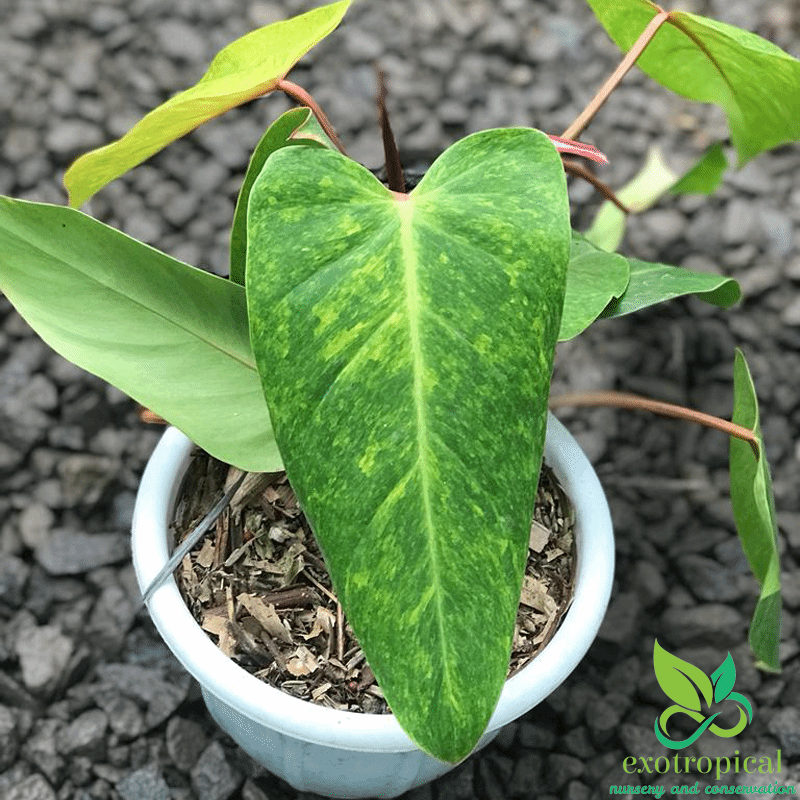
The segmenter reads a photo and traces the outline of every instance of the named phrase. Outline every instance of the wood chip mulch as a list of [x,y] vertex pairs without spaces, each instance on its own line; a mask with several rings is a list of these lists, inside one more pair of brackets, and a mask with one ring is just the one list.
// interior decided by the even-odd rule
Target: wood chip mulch
[[[249,474],[228,506],[198,546],[185,557],[175,576],[191,614],[224,653],[258,678],[297,697],[340,710],[387,714],[390,710],[336,598],[319,549],[284,473]],[[572,506],[547,465],[543,465],[530,537],[529,556],[522,588],[509,671],[512,676],[533,658],[553,636],[572,599],[575,567]],[[196,454],[185,479],[175,521],[176,539],[181,542],[239,473],[201,453]]]

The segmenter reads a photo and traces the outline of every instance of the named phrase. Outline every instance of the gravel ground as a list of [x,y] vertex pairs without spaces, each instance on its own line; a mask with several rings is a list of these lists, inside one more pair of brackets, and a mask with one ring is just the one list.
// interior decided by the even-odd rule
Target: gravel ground
[[[781,526],[785,601],[782,675],[769,677],[750,666],[745,636],[755,592],[736,539],[727,498],[727,443],[722,435],[671,421],[599,408],[562,415],[601,474],[616,521],[618,566],[608,619],[584,662],[550,699],[504,732],[496,743],[432,786],[410,793],[417,800],[584,799],[607,795],[611,784],[640,782],[621,770],[625,756],[657,754],[651,725],[665,703],[652,672],[653,639],[710,673],[730,650],[737,664],[736,688],[754,702],[754,722],[733,742],[705,736],[688,755],[783,754],[781,784],[800,783],[800,492],[797,384],[800,373],[800,147],[778,149],[730,177],[714,199],[677,198],[632,221],[626,245],[630,254],[734,275],[748,297],[728,314],[691,300],[600,325],[559,351],[555,390],[621,388],[727,415],[731,409],[733,350],[744,347],[758,389]],[[193,684],[163,647],[137,601],[127,541],[136,484],[159,432],[140,423],[129,399],[50,352],[0,297],[0,796],[9,800],[168,800],[287,800],[303,797],[255,766],[211,721]],[[292,78],[314,92],[355,157],[373,167],[382,159],[373,103],[373,62],[378,60],[390,78],[392,123],[407,165],[424,165],[461,135],[487,127],[533,124],[559,134],[619,58],[583,2],[515,0],[360,0],[343,28],[305,59]],[[237,2],[233,0],[0,0],[0,193],[62,203],[61,173],[77,153],[118,136],[156,103],[199,78],[214,51],[252,27],[309,7],[305,0]],[[274,96],[205,126],[96,196],[92,214],[188,262],[224,272],[228,226],[247,154],[266,125],[289,104]],[[586,134],[613,160],[602,175],[615,186],[631,176],[651,143],[659,144],[676,164],[696,154],[724,130],[719,112],[683,103],[632,73]],[[755,30],[799,57],[800,11],[793,1],[695,0],[691,9]],[[575,185],[573,192],[577,227],[586,223],[596,202],[587,186]],[[740,784],[771,777],[741,774]]]

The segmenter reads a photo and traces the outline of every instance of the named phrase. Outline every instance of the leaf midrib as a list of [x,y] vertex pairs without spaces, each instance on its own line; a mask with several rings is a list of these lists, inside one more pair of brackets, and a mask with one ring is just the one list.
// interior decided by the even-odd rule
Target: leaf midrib
[[424,381],[425,363],[420,332],[420,296],[417,271],[418,265],[414,244],[412,221],[415,201],[409,196],[408,199],[396,200],[395,204],[400,220],[400,256],[403,268],[413,381],[413,399],[416,413],[417,445],[417,465],[419,469],[427,549],[430,561],[443,673],[443,688],[454,702],[447,651],[442,598],[440,557],[433,534],[434,529],[430,487],[430,478],[426,463],[429,448],[428,435],[428,424],[424,400]]

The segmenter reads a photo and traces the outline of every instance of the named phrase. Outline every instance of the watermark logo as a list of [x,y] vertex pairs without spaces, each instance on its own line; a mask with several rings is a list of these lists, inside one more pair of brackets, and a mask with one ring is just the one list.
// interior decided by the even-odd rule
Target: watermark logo
[[[736,677],[735,664],[729,652],[723,663],[709,677],[699,668],[671,654],[655,641],[653,661],[656,678],[661,688],[674,703],[663,711],[654,724],[655,735],[661,744],[671,749],[678,750],[689,746],[707,731],[719,737],[728,738],[738,735],[752,720],[753,712],[750,702],[741,694],[733,691]],[[671,717],[681,713],[701,724],[687,739],[677,741],[669,737],[667,725]],[[724,709],[720,708],[713,713],[705,714],[703,708],[709,713],[713,707],[729,701],[738,705],[739,720],[733,728],[721,729],[714,721]]]

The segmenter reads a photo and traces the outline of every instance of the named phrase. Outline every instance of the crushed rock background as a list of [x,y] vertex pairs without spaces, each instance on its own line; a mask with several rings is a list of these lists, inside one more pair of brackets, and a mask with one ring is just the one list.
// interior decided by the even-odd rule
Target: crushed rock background
[[[664,702],[652,671],[653,638],[710,673],[730,649],[737,664],[737,689],[753,700],[755,720],[735,742],[704,736],[687,755],[783,752],[782,783],[800,783],[800,407],[800,147],[784,147],[731,174],[715,198],[672,198],[631,222],[625,248],[634,256],[731,274],[741,282],[747,299],[727,313],[688,299],[620,320],[604,321],[559,350],[554,392],[616,388],[730,415],[734,346],[744,348],[757,384],[780,521],[785,601],[781,676],[757,673],[747,656],[746,627],[756,594],[734,532],[727,496],[727,442],[722,435],[681,423],[603,408],[562,415],[595,464],[608,493],[618,534],[615,588],[605,625],[579,669],[544,703],[502,733],[496,742],[439,781],[407,795],[415,800],[500,800],[507,798],[585,800],[607,796],[609,784],[640,780],[621,771],[625,756],[658,754],[651,727]],[[137,480],[160,432],[139,422],[129,399],[50,352],[0,296],[0,797],[10,800],[265,800],[308,799],[255,766],[210,720],[194,685],[162,645],[145,613],[135,611],[138,595],[128,557],[128,533]],[[381,162],[372,62],[378,61],[390,78],[390,116],[407,166],[425,166],[452,141],[481,128],[530,124],[560,134],[620,57],[581,0],[514,0],[359,0],[340,29],[305,58],[291,75],[321,102],[354,157],[373,168]],[[0,193],[63,204],[60,176],[75,155],[119,136],[152,107],[199,78],[213,53],[246,30],[307,9],[313,3],[218,0],[0,0]],[[266,126],[290,104],[270,95],[201,128],[107,188],[90,202],[93,215],[192,264],[224,273],[233,206],[248,155]],[[617,187],[633,174],[651,143],[661,146],[674,166],[687,164],[726,129],[720,112],[676,99],[634,70],[585,134],[613,162],[601,175]],[[682,6],[755,31],[800,57],[800,8],[791,1],[695,0]],[[597,202],[587,185],[572,185],[575,227],[586,225]]]

